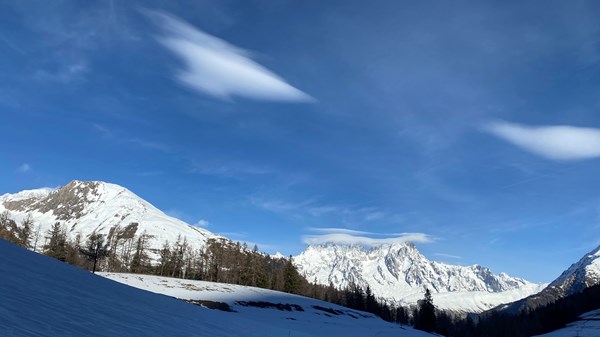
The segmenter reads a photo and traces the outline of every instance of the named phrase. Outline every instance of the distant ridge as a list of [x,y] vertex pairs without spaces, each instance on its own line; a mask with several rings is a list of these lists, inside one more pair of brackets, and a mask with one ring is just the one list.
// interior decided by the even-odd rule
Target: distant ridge
[[293,260],[307,279],[326,285],[332,284],[337,287],[346,287],[353,283],[364,288],[369,286],[375,295],[387,302],[404,305],[415,305],[423,296],[425,286],[432,291],[435,305],[441,308],[461,312],[480,312],[504,303],[510,302],[536,293],[542,289],[544,285],[534,284],[520,278],[512,277],[504,273],[494,274],[487,268],[479,265],[468,266],[450,265],[429,260],[420,253],[413,243],[404,243],[383,245],[367,249],[359,245],[340,245],[333,243],[310,246]]

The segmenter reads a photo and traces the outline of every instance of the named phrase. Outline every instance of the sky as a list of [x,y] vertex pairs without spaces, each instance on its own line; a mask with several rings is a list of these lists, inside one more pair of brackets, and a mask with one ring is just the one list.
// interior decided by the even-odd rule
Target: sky
[[123,185],[170,215],[235,240],[258,244],[262,251],[296,255],[309,244],[329,241],[372,245],[410,240],[431,260],[464,265],[479,264],[536,282],[549,282],[600,242],[600,4],[593,1],[416,2],[400,1],[103,1],[0,1],[0,193],[64,185],[73,180],[99,180]]

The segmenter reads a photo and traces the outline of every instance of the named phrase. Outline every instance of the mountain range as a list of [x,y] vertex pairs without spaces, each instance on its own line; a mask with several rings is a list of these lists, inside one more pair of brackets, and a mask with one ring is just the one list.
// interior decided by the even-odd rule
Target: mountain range
[[369,285],[374,295],[385,301],[397,305],[411,305],[423,298],[425,287],[432,292],[435,305],[440,308],[461,312],[480,312],[494,307],[501,303],[511,302],[541,291],[544,285],[534,284],[523,279],[510,276],[504,273],[494,274],[490,269],[478,265],[468,266],[450,265],[429,260],[419,252],[413,243],[399,243],[373,247],[369,249],[359,245],[344,246],[335,244],[329,244],[310,246],[294,259],[299,270],[308,280],[327,285],[332,284],[338,287],[345,287],[354,284],[364,289]]
[[[600,282],[600,254],[598,249],[587,255],[548,286],[533,283],[503,273],[495,274],[488,268],[479,265],[467,266],[451,265],[428,260],[411,242],[366,248],[362,246],[327,244],[310,246],[293,259],[299,271],[310,281],[342,288],[352,284],[365,288],[369,286],[376,297],[389,303],[404,305],[414,305],[422,298],[425,287],[432,291],[435,305],[440,308],[460,312],[481,312],[496,307],[500,310],[522,310],[523,303],[542,303],[558,296],[565,296]],[[224,239],[223,237],[169,216],[127,189],[118,185],[96,181],[79,181],[75,180],[57,189],[36,189],[0,196],[0,212],[7,212],[18,224],[28,217],[33,221],[35,230],[43,235],[57,222],[61,222],[71,239],[80,234],[83,239],[93,234],[102,234],[109,237],[118,233],[122,237],[131,239],[142,234],[147,234],[151,259],[158,260],[158,252],[166,241],[173,243],[184,238],[192,248],[203,248],[209,239]]]

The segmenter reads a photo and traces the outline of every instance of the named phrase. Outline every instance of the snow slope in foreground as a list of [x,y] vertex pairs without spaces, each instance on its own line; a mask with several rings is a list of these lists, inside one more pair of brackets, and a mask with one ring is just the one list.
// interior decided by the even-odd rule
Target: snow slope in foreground
[[263,315],[254,313],[264,309],[252,309],[242,312],[223,312],[204,308],[169,297],[126,286],[10,244],[0,239],[0,336],[265,336],[330,336],[334,335],[355,336],[432,336],[412,329],[404,329],[375,318],[369,319],[355,319],[348,317],[337,321],[323,315],[311,322],[296,322],[289,320],[291,324],[287,325],[280,321],[276,323],[264,319]]
[[543,335],[539,335],[538,337],[572,337],[576,336],[585,337],[595,337],[600,336],[600,310],[595,310],[581,315],[579,320],[570,324],[566,327]]
[[415,333],[427,335],[409,328],[385,322],[372,314],[301,296],[264,289],[244,286],[146,275],[117,273],[102,273],[102,275],[115,281],[138,288],[186,300],[197,301],[209,301],[225,303],[236,312],[228,314],[234,318],[240,316],[261,322],[269,322],[270,327],[276,327],[298,333],[305,333],[309,335],[336,336],[340,335],[349,336],[372,336],[388,335],[411,336]]

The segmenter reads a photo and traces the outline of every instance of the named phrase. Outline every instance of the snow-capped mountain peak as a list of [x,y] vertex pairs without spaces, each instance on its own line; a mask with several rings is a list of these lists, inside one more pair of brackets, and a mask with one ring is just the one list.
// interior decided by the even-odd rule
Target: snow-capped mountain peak
[[600,283],[600,247],[597,247],[596,249],[587,254],[578,261],[572,265],[550,284],[550,287],[555,287],[560,288],[568,295],[581,291],[586,288]]
[[[422,298],[425,287],[429,289],[435,294],[441,294],[438,306],[460,311],[479,311],[493,307],[496,301],[508,301],[512,298],[518,299],[539,291],[542,287],[519,278],[511,277],[506,274],[495,275],[488,268],[477,265],[469,266],[449,265],[429,260],[419,252],[413,243],[399,243],[376,246],[368,249],[358,245],[340,245],[330,243],[319,245],[312,245],[293,260],[308,280],[315,280],[319,283],[343,288],[353,284],[365,288],[369,286],[375,295],[387,301],[402,304],[414,304]],[[455,294],[464,298],[466,293],[482,295],[487,294],[509,294],[505,296],[495,296],[482,305],[466,305],[454,303],[452,297],[445,294]]]
[[119,231],[129,238],[146,233],[149,237],[148,243],[151,251],[156,251],[167,241],[174,243],[178,238],[187,240],[191,247],[198,248],[203,247],[209,238],[221,238],[205,229],[192,226],[180,220],[167,215],[126,188],[118,185],[99,181],[82,181],[74,180],[57,190],[45,189],[26,191],[13,194],[5,194],[0,199],[0,211],[8,211],[17,222],[30,215],[35,226],[39,225],[42,233],[46,232],[55,222],[59,222],[64,226],[71,238],[80,233],[84,239],[92,233],[108,235]]

